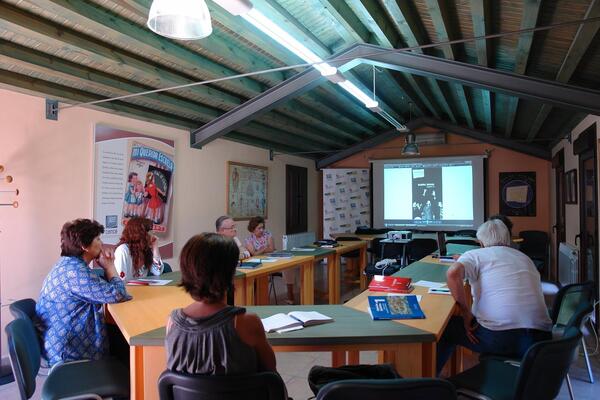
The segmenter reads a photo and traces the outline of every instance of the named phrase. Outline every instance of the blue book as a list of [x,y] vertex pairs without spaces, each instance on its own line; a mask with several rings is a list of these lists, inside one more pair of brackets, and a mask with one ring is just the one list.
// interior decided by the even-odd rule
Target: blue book
[[262,262],[258,260],[256,261],[247,261],[249,260],[240,262],[239,267],[239,268],[244,269],[253,269],[261,266],[262,264]]
[[416,295],[409,295],[407,296],[368,296],[369,306],[369,311],[373,320],[409,319],[421,319],[426,317],[420,307]]

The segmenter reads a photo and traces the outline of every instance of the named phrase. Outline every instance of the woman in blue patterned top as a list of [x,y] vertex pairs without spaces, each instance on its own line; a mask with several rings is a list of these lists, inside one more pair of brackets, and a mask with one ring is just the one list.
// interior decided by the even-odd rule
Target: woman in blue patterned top
[[[105,230],[98,222],[87,219],[78,219],[64,224],[61,233],[61,257],[44,281],[36,311],[47,357],[51,366],[63,362],[87,359],[95,360],[100,359],[108,352],[108,344],[102,304],[119,302],[130,299],[123,282],[119,277],[114,264],[114,256],[111,252],[103,251],[100,235]],[[104,271],[104,278],[97,276],[88,266],[95,259]]]

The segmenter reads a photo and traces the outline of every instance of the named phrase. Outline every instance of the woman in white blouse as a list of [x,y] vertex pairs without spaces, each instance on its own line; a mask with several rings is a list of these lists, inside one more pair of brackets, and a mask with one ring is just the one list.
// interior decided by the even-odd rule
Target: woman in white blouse
[[126,281],[151,275],[157,276],[163,273],[164,265],[160,256],[157,237],[150,233],[154,224],[148,218],[135,217],[128,220],[123,231],[119,242],[115,251],[115,259],[114,263],[120,278]]

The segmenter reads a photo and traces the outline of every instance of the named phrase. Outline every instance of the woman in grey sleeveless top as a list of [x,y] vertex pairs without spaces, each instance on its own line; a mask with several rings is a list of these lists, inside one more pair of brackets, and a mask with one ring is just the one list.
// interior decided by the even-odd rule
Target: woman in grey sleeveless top
[[213,233],[204,233],[192,237],[183,248],[180,257],[180,267],[182,275],[182,285],[195,301],[186,308],[173,310],[167,325],[166,347],[167,353],[167,368],[173,371],[193,374],[216,375],[230,375],[249,374],[265,370],[276,371],[275,357],[272,349],[267,341],[261,321],[255,314],[246,313],[244,308],[228,306],[226,302],[227,289],[231,284],[238,261],[239,251],[237,245],[229,238]]

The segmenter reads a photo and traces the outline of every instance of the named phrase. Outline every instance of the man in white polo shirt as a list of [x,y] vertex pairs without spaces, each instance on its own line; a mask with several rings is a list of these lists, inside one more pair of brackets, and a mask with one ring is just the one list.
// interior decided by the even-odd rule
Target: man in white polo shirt
[[[481,225],[476,234],[483,247],[464,253],[447,271],[447,282],[451,292],[460,307],[462,316],[451,318],[437,346],[437,369],[438,375],[458,344],[476,352],[510,356],[522,357],[530,346],[538,341],[550,339],[552,324],[547,311],[542,293],[539,273],[530,258],[516,249],[510,247],[511,241],[509,231],[501,220],[490,220]],[[468,306],[463,283],[466,277],[472,288],[473,305],[471,310]]]

